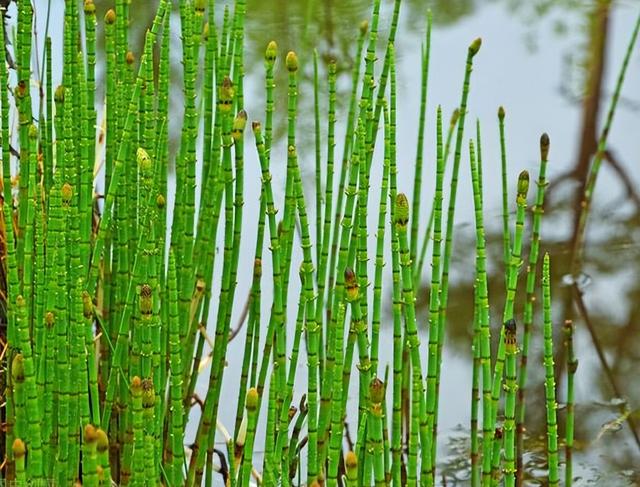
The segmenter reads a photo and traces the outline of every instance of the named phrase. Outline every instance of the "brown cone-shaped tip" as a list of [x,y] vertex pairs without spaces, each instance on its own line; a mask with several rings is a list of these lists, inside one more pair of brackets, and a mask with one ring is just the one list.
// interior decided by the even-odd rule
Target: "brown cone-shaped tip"
[[202,32],[202,37],[203,41],[207,41],[209,37],[209,30],[210,32],[209,23],[205,21]]
[[196,282],[196,290],[198,293],[202,293],[205,289],[206,287],[206,283],[203,278],[199,278]]
[[504,120],[505,116],[505,110],[503,106],[500,106],[498,110],[498,117],[500,121]]
[[130,388],[132,395],[138,397],[141,395],[142,391],[142,382],[139,376],[134,376],[131,382]]
[[16,97],[19,99],[23,99],[27,94],[27,84],[24,80],[20,80],[14,92]]
[[97,439],[97,431],[95,427],[91,424],[87,424],[84,429],[84,438],[87,443],[92,443],[96,441]]
[[83,316],[88,319],[92,317],[93,315],[93,304],[91,298],[91,297],[87,291],[83,291],[82,295],[83,307]]
[[116,14],[114,10],[113,9],[109,9],[106,13],[104,19],[105,23],[108,25],[112,25],[115,23],[116,19]]
[[109,447],[109,442],[108,437],[106,433],[103,429],[99,428],[96,430],[97,444],[97,448],[98,452],[102,453],[107,451]]
[[85,14],[90,15],[94,15],[96,10],[95,5],[93,0],[85,0],[84,3],[84,10]]
[[524,170],[519,174],[518,180],[518,184],[517,188],[518,198],[526,198],[528,192],[529,186],[529,175],[528,171]]
[[65,89],[63,85],[59,85],[56,89],[54,95],[54,101],[57,103],[64,103],[65,97]]
[[246,409],[251,412],[255,411],[257,408],[259,400],[259,395],[257,390],[254,386],[248,390],[246,397]]
[[459,118],[460,112],[459,108],[456,108],[452,113],[450,121],[450,125],[452,126],[456,125]]
[[235,141],[239,140],[243,133],[245,129],[247,120],[247,112],[243,109],[239,111],[234,120],[232,131],[232,135]]
[[16,438],[13,443],[12,447],[13,453],[16,458],[23,458],[26,452],[26,449],[24,441],[19,438]]
[[286,66],[288,71],[291,72],[296,72],[298,69],[298,59],[296,53],[293,51],[289,51],[286,57]]
[[24,370],[24,358],[22,354],[23,353],[19,353],[14,356],[12,361],[11,372],[13,381],[19,383],[23,383],[25,379]]
[[254,278],[260,278],[262,275],[262,261],[259,257],[254,260]]
[[267,46],[266,50],[265,51],[265,61],[271,65],[275,62],[277,54],[277,45],[275,41],[270,41]]
[[482,43],[482,38],[478,37],[471,43],[469,47],[469,51],[473,57],[479,51]]
[[385,386],[383,381],[377,377],[370,381],[370,398],[372,403],[377,404],[381,403],[384,399],[385,391]]
[[368,20],[362,20],[359,27],[360,31],[360,34],[363,36],[367,33],[369,26]]
[[291,405],[289,408],[288,413],[288,420],[291,421],[295,416],[298,411],[298,409],[295,405]]
[[61,194],[63,203],[68,204],[70,203],[73,196],[73,189],[72,185],[67,182],[65,183],[64,183],[61,190]]
[[347,267],[344,272],[345,283],[348,285],[350,284],[354,284],[356,279],[355,273],[354,272],[352,268],[348,267]]
[[144,408],[152,408],[155,404],[155,391],[154,387],[153,380],[149,378],[147,378],[142,381],[142,400]]
[[164,196],[165,195],[159,194],[158,195],[156,199],[156,204],[159,209],[160,209],[164,208],[166,204],[166,200]]
[[353,470],[357,468],[358,462],[356,454],[352,451],[348,451],[345,457],[345,465],[347,470]]
[[541,158],[546,161],[548,157],[549,148],[550,144],[550,140],[548,135],[547,133],[543,133],[540,138],[540,142]]
[[398,193],[396,197],[395,208],[395,216],[396,224],[403,226],[406,226],[409,218],[409,204],[407,196],[403,193]]

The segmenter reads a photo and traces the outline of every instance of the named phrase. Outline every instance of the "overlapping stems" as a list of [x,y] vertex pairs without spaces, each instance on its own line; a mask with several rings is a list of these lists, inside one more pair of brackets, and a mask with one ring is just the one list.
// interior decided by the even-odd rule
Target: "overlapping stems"
[[[33,14],[30,2],[19,3],[16,45],[16,77],[0,62],[6,294],[8,328],[7,474],[9,480],[54,478],[61,484],[110,485],[111,480],[133,484],[197,485],[213,483],[215,455],[227,460],[221,472],[229,485],[249,486],[253,476],[265,485],[292,485],[306,476],[307,485],[435,485],[438,413],[458,182],[473,60],[480,47],[479,38],[468,47],[460,104],[451,118],[445,142],[440,107],[436,113],[436,151],[425,150],[431,16],[427,20],[412,202],[398,188],[395,42],[401,1],[394,1],[383,66],[376,66],[382,2],[374,0],[370,23],[363,22],[357,44],[339,178],[334,174],[340,104],[340,59],[327,62],[327,94],[322,87],[322,56],[314,55],[315,219],[310,224],[303,175],[306,153],[300,146],[298,105],[306,86],[300,77],[306,62],[291,51],[277,67],[278,46],[272,41],[265,50],[265,124],[251,124],[262,181],[258,215],[243,210],[256,169],[245,148],[244,37],[245,1],[225,9],[221,30],[217,30],[214,0],[180,1],[183,116],[177,156],[169,152],[171,33],[169,2],[161,0],[138,60],[129,45],[130,3],[118,0],[97,29],[94,2],[86,0],[83,9],[67,0],[65,12],[63,84],[52,93],[51,40],[45,40],[46,96],[34,122],[29,88]],[[525,409],[526,362],[531,336],[548,142],[544,137],[528,264],[519,404],[517,409],[515,312],[529,177],[523,172],[518,183],[515,231],[511,239],[506,204],[503,234],[507,284],[502,330],[492,375],[479,122],[476,142],[469,150],[476,226],[472,416],[472,484],[514,483]],[[233,320],[239,308],[241,272],[253,269],[242,352],[233,438],[225,438],[227,453],[217,451],[216,432],[221,409]],[[549,264],[545,257],[543,301],[550,485],[560,481],[551,335]],[[428,319],[421,324],[416,302],[428,242],[432,240]],[[435,160],[435,193],[426,228],[421,228],[423,211],[422,164]],[[274,116],[287,111],[286,166],[272,158]],[[96,34],[104,33],[106,101],[96,97]],[[274,88],[276,68],[288,71],[286,103],[278,101]],[[387,317],[393,326],[392,371],[382,354]],[[241,250],[246,227],[257,226],[255,249],[248,259]],[[456,139],[449,191],[445,190],[445,166],[455,130]],[[321,146],[322,97],[328,97],[326,155]],[[570,479],[573,408],[567,420],[567,475]],[[503,109],[499,113],[503,171],[507,175]],[[383,161],[375,158],[379,124],[384,125]],[[568,403],[573,404],[574,356],[570,351]],[[283,201],[272,180],[271,167],[285,180]],[[187,426],[198,423],[194,439],[185,452]],[[306,358],[306,385],[299,381],[300,357]],[[201,398],[200,368],[211,367]],[[498,421],[501,390],[505,390],[504,423]],[[443,200],[450,197],[443,245]],[[300,263],[300,287],[288,276]],[[420,346],[422,325],[428,325],[428,345]],[[369,234],[375,207],[375,253]],[[357,412],[349,395],[351,381],[357,392]],[[388,256],[392,280],[386,286],[384,268]],[[345,432],[355,431],[355,443],[344,445]],[[18,142],[20,159],[11,154],[9,141]],[[175,163],[175,199],[168,169]],[[391,317],[385,316],[385,298],[392,297]],[[152,62],[157,43],[160,49],[158,70]],[[481,383],[482,442],[478,434]],[[4,22],[0,22],[0,48],[4,52]],[[253,468],[264,450],[262,472]],[[288,312],[296,317],[292,339]],[[10,104],[8,82],[16,99]],[[104,181],[104,195],[95,194]]]

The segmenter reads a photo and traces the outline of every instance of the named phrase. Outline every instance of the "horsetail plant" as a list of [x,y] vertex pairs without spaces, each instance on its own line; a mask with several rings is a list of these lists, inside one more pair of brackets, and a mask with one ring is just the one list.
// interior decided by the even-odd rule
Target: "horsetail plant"
[[[44,36],[36,70],[36,13],[30,1],[19,1],[16,19],[1,8],[0,50],[12,60],[0,63],[3,204],[0,239],[4,267],[0,303],[8,327],[0,351],[5,362],[3,480],[35,483],[51,479],[58,485],[213,485],[219,478],[231,487],[258,485],[438,485],[438,410],[447,406],[439,392],[448,375],[442,356],[453,289],[455,217],[473,64],[482,42],[477,38],[468,46],[460,101],[444,134],[441,107],[435,111],[435,151],[425,144],[430,128],[428,79],[432,18],[428,11],[422,62],[412,202],[398,188],[402,166],[397,134],[396,38],[402,1],[394,0],[388,37],[381,42],[383,1],[372,0],[371,18],[361,23],[350,77],[341,74],[344,59],[282,51],[274,40],[264,50],[264,84],[257,92],[244,90],[247,2],[238,0],[224,7],[220,26],[214,0],[179,1],[179,28],[168,1],[160,0],[141,47],[133,45],[131,2],[119,0],[99,19],[94,0],[85,0],[82,8],[68,0],[61,30],[62,84],[54,86],[57,39]],[[499,109],[499,123],[503,186],[503,248],[507,285],[497,350],[491,355],[491,316],[497,304],[489,299],[480,124],[468,151],[475,222],[475,261],[472,360],[471,484],[475,487],[522,480],[528,355],[534,340],[536,280],[549,139],[543,135],[525,293],[521,362],[518,370],[515,324],[529,173],[521,172],[517,188],[515,227],[512,237],[507,209],[505,111]],[[557,486],[559,465],[552,340],[549,257],[542,270],[549,483]],[[571,483],[575,359],[570,329],[565,328],[568,353],[566,484]],[[307,157],[301,129],[313,117],[313,196],[306,194]],[[428,260],[431,269],[426,318],[420,312],[422,268]],[[422,166],[434,159],[435,192],[426,195]],[[312,73],[313,113],[298,108],[307,95],[306,72]],[[444,175],[455,132],[455,145],[448,192]],[[278,97],[275,81],[281,73],[287,78],[285,99]],[[244,255],[249,229],[256,228],[250,256]],[[278,114],[286,117],[286,137],[278,136]],[[182,61],[182,76],[172,79],[173,60]],[[343,76],[351,82],[342,114]],[[229,398],[235,400],[231,426],[226,424]],[[185,107],[174,127],[175,98]],[[253,113],[258,96],[264,95],[265,110]],[[40,97],[32,99],[30,86],[41,83]],[[180,30],[180,51],[172,40]],[[385,50],[381,67],[375,55]],[[287,162],[278,158],[281,143]],[[299,268],[300,280],[289,278]]]

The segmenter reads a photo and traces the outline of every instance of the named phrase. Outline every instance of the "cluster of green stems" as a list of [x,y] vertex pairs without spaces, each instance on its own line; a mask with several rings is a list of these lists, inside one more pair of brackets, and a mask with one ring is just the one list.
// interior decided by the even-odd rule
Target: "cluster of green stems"
[[[7,480],[90,485],[213,485],[221,475],[226,485],[435,485],[438,481],[438,421],[441,383],[460,166],[463,159],[473,64],[482,44],[478,38],[467,47],[460,101],[444,134],[442,109],[436,108],[436,151],[425,146],[431,31],[430,12],[422,51],[421,96],[412,200],[398,188],[395,44],[401,0],[395,0],[382,63],[378,62],[381,0],[374,0],[371,21],[360,24],[347,115],[338,116],[336,61],[328,62],[324,81],[316,53],[313,58],[315,173],[314,204],[307,198],[298,127],[301,62],[293,51],[282,57],[275,41],[268,44],[264,53],[265,112],[248,114],[250,103],[244,96],[244,44],[245,0],[225,8],[221,29],[216,25],[214,0],[180,0],[178,25],[169,0],[160,0],[138,59],[129,48],[130,1],[120,0],[99,21],[93,1],[65,1],[62,83],[53,88],[51,61],[54,42],[47,36],[37,65],[32,2],[18,3],[15,65],[0,63],[3,206],[2,227],[6,322],[4,417],[6,429],[2,475]],[[539,262],[549,137],[540,137],[540,166],[528,247],[525,228],[529,174],[524,170],[518,178],[514,222],[509,218],[504,109],[498,112],[502,156],[505,290],[503,301],[488,296],[480,124],[468,145],[475,214],[476,242],[472,360],[470,480],[473,486],[522,483],[526,469],[523,461],[528,349],[536,329],[535,304],[541,301],[547,419],[549,485],[559,483],[559,447],[554,376],[549,256]],[[181,34],[183,118],[177,154],[169,152],[172,35]],[[571,447],[573,443],[573,375],[577,368],[570,325],[565,330],[569,352],[566,433],[566,485],[571,483]],[[286,113],[286,162],[272,160],[274,113]],[[104,100],[96,96],[96,31],[104,33]],[[422,194],[423,160],[433,161],[434,197]],[[222,395],[228,363],[241,371],[231,399]],[[275,103],[275,70],[287,70],[286,101]],[[381,360],[385,323],[392,329],[392,363]],[[245,179],[259,172],[260,199],[244,190]],[[252,268],[248,299],[237,285],[242,268]],[[336,123],[340,118],[346,125],[341,158],[336,155]],[[242,361],[226,355],[236,335],[244,340]],[[239,252],[248,228],[256,229],[252,255]],[[428,296],[428,318],[422,323],[415,303],[420,295]],[[8,17],[2,9],[0,49],[4,56]],[[492,325],[490,310],[503,303],[502,325]],[[260,211],[243,215],[245,199],[252,197]],[[235,422],[222,425],[220,412],[235,409]],[[421,279],[430,245],[430,282]],[[324,131],[320,107],[324,94],[328,100]],[[522,294],[525,304],[522,320],[514,312]],[[282,191],[273,181],[272,166],[284,180]],[[245,171],[245,159],[259,162],[259,170]],[[384,298],[393,299],[390,317],[384,315]],[[383,280],[385,263],[393,274],[390,285]],[[491,335],[500,337],[492,354]],[[298,371],[306,359],[304,382]],[[526,249],[526,273],[520,273]],[[517,285],[526,277],[525,292]]]

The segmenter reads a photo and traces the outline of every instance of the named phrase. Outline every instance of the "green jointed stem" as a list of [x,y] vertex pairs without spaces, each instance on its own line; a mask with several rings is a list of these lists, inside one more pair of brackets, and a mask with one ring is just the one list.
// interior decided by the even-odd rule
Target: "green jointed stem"
[[[96,51],[96,24],[95,5],[93,0],[85,0],[84,4],[85,22],[86,48],[87,61],[86,112],[88,121],[94,121],[96,116],[95,109],[95,90],[96,86],[95,81]],[[89,149],[88,160],[92,170],[95,162],[95,128],[92,122],[88,127],[90,131],[89,136]]]
[[546,405],[547,429],[547,452],[549,473],[548,476],[548,482],[550,486],[555,486],[559,485],[558,461],[558,431],[556,413],[557,406],[555,394],[554,364],[553,357],[553,328],[551,308],[550,267],[550,259],[548,254],[545,254],[543,264],[542,286],[543,302],[544,342],[545,391]]
[[[402,292],[404,303],[406,334],[405,338],[411,358],[412,379],[413,383],[412,394],[412,414],[411,427],[414,434],[414,440],[409,440],[415,447],[410,449],[410,459],[412,450],[417,454],[417,439],[419,420],[419,410],[424,399],[423,390],[423,377],[418,338],[415,303],[415,296],[413,288],[413,277],[407,238],[407,231],[409,216],[409,203],[403,192],[396,195],[394,215],[394,228],[399,240],[402,277]],[[430,446],[423,446],[425,454]],[[428,442],[428,437],[422,440]]]
[[480,338],[480,313],[477,280],[474,286],[474,310],[473,327],[472,350],[472,358],[473,362],[472,371],[471,402],[470,434],[471,438],[470,461],[471,459],[471,486],[480,486],[480,467],[479,462],[480,456],[480,452],[478,428],[478,418],[480,397],[480,373],[481,361]]
[[[378,29],[380,5],[380,0],[373,0],[373,8],[371,26],[365,58],[365,72],[363,76],[361,96],[359,104],[358,124],[366,126],[365,135],[365,141],[362,159],[368,172],[370,167],[370,157],[373,153],[373,147],[374,141],[372,121],[373,113],[373,94],[375,82],[374,79],[374,64],[376,60],[376,48],[378,36]],[[398,0],[395,5],[399,5]]]
[[354,487],[359,484],[357,483],[358,465],[358,459],[356,454],[352,451],[348,451],[346,455],[344,460],[344,464],[346,469],[346,487]]
[[[502,379],[504,370],[506,349],[505,344],[505,326],[514,317],[514,305],[518,279],[519,270],[521,263],[521,255],[527,194],[529,187],[529,175],[527,171],[522,171],[518,177],[517,196],[516,201],[517,205],[516,224],[510,262],[507,292],[503,315],[503,325],[500,330],[500,339],[497,352],[492,385],[492,401],[491,422],[495,426],[498,414],[498,408],[502,384]],[[483,476],[487,474],[490,461],[485,457],[483,465]]]
[[[378,85],[378,91],[374,115],[370,110],[370,118],[373,117],[370,121],[370,138],[367,140],[370,142],[367,163],[369,167],[373,156],[373,152],[376,140],[375,134],[377,134],[381,115],[383,107],[384,98],[386,95],[386,86],[394,56],[393,47],[397,30],[401,4],[401,0],[395,0],[393,12],[390,27],[390,33],[386,45],[387,47],[382,71]],[[430,11],[428,10],[426,15],[431,16]],[[372,85],[373,87],[373,78],[371,78]],[[375,3],[374,5],[374,14],[375,12]]]
[[234,91],[230,78],[225,77],[219,94],[223,119],[223,160],[225,212],[224,258],[218,311],[216,321],[216,336],[213,353],[213,358],[204,410],[199,423],[196,443],[194,447],[189,469],[187,485],[199,484],[203,472],[206,454],[209,449],[213,452],[213,438],[215,430],[223,373],[229,335],[230,322],[228,310],[232,309],[233,304],[230,300],[233,246],[233,180],[231,164],[232,126],[231,113]]
[[196,64],[198,60],[194,58],[194,50],[192,26],[192,20],[193,10],[187,2],[180,2],[180,12],[183,40],[183,71],[184,81],[183,88],[185,108],[181,138],[180,151],[176,165],[176,213],[175,224],[172,228],[172,245],[175,249],[178,267],[178,275],[181,319],[187,319],[190,299],[194,285],[192,275],[192,262],[195,208],[196,168],[196,158],[197,118],[195,103]]
[[[283,306],[286,311],[289,278],[291,265],[291,259],[294,236],[296,196],[294,186],[296,155],[295,151],[296,143],[296,130],[298,87],[298,59],[295,52],[289,51],[286,57],[285,63],[288,73],[287,112],[287,166],[285,184],[285,198],[283,216],[283,231],[282,235],[283,265],[281,269],[283,277]],[[280,376],[278,380],[283,383],[284,376]]]
[[270,361],[272,343],[276,332],[280,333],[284,325],[282,294],[281,253],[279,233],[275,217],[277,211],[275,207],[271,182],[272,177],[269,168],[269,162],[266,156],[260,123],[254,121],[252,126],[256,142],[256,146],[261,166],[263,191],[266,201],[266,207],[270,238],[270,249],[272,254],[273,290],[273,311],[270,317],[257,386],[258,393],[261,394],[264,388],[268,365]]
[[494,434],[493,425],[491,418],[491,410],[492,406],[491,397],[492,384],[491,369],[488,288],[487,283],[485,237],[483,218],[483,204],[477,166],[474,157],[470,158],[474,200],[476,237],[476,285],[478,322],[480,334],[478,342],[474,345],[480,349],[480,357],[482,372],[482,382],[483,436],[482,447],[484,464],[483,469],[482,486],[490,485],[491,463],[491,457],[490,452]]
[[491,487],[498,487],[502,478],[502,473],[500,468],[501,460],[501,452],[503,444],[503,440],[504,432],[502,427],[496,427],[493,436],[491,456],[489,455],[491,459]]
[[179,339],[179,320],[176,265],[174,255],[170,251],[167,283],[168,287],[169,313],[169,350],[170,356],[169,360],[170,374],[170,418],[171,438],[169,446],[168,475],[173,485],[181,485],[183,481],[183,471],[182,467],[184,459],[182,403],[182,380],[183,376],[181,350]]
[[[120,178],[125,169],[124,162],[129,142],[131,138],[135,116],[138,110],[138,103],[143,82],[143,70],[145,63],[146,57],[143,53],[138,74],[129,105],[123,128],[122,135],[114,163],[113,174],[109,183],[104,206],[105,210],[99,224],[89,272],[89,279],[87,283],[87,291],[92,295],[97,285],[98,267],[99,258],[103,257],[103,251],[106,237],[111,225],[115,194],[120,182]],[[157,31],[163,21],[167,8],[166,0],[161,0],[159,7],[153,22],[151,30],[145,35],[145,43],[154,44]]]
[[[358,134],[350,162],[349,171],[348,186],[345,192],[346,196],[344,216],[341,222],[341,228],[339,242],[338,265],[337,269],[343,269],[342,273],[338,275],[332,296],[331,310],[328,335],[328,343],[333,342],[333,334],[337,331],[338,327],[343,327],[343,323],[337,321],[339,303],[343,302],[345,289],[344,282],[344,274],[348,261],[348,255],[354,210],[354,206],[359,168],[361,161],[361,154],[360,147],[364,137],[364,127],[358,124]],[[350,359],[345,359],[346,366],[342,372],[343,378],[343,387],[347,392],[348,386],[348,379],[350,372],[351,363]],[[350,333],[349,342],[351,346],[351,354],[353,351],[353,345],[352,336]],[[347,393],[345,392],[343,397],[342,404],[346,404],[346,399]],[[320,434],[327,435],[328,422],[325,426],[325,432]],[[327,414],[325,410],[320,412],[321,417]],[[328,407],[328,400],[324,404]],[[329,289],[332,287],[330,282]]]
[[96,429],[92,424],[87,424],[84,429],[83,454],[83,469],[82,467],[83,485],[89,487],[98,487],[97,455],[97,434]]
[[106,81],[106,130],[107,136],[105,150],[105,188],[109,188],[111,178],[113,171],[113,163],[115,156],[117,137],[115,136],[117,123],[116,102],[116,49],[115,28],[116,14],[114,10],[108,10],[104,18],[105,47]]
[[525,391],[527,383],[527,361],[529,353],[529,346],[533,321],[535,299],[535,285],[539,251],[541,222],[544,209],[544,197],[547,184],[546,177],[546,170],[549,147],[549,137],[545,132],[540,139],[540,147],[541,159],[538,179],[535,205],[532,209],[533,215],[532,231],[529,258],[527,268],[526,293],[523,322],[524,328],[522,343],[522,355],[520,363],[520,371],[518,381],[518,395],[516,432],[517,450],[517,475],[520,480],[524,472],[524,466],[522,462],[523,448],[523,439],[526,407],[525,398]]
[[[328,112],[327,159],[325,190],[324,225],[322,232],[322,242],[317,244],[320,249],[320,258],[318,262],[317,283],[318,290],[316,305],[316,321],[323,331],[325,320],[325,294],[329,253],[329,246],[331,238],[331,220],[333,208],[333,180],[335,149],[336,97],[336,61],[330,61],[328,68],[329,100]],[[320,406],[318,424],[319,437],[317,443],[321,461],[326,458],[327,435],[330,418],[330,409],[329,404],[333,379],[333,373],[335,361],[334,348],[335,332],[328,332],[326,340],[326,360],[320,360],[322,375]]]
[[623,62],[619,72],[613,96],[611,100],[605,123],[600,136],[596,153],[584,186],[584,192],[583,199],[580,206],[581,210],[577,225],[574,229],[571,272],[575,275],[579,273],[582,265],[582,258],[587,222],[599,169],[605,156],[608,138],[627,69],[640,28],[640,13],[635,23],[634,29],[629,42]]
[[507,283],[510,264],[510,250],[511,248],[509,222],[508,184],[507,179],[507,161],[505,137],[505,124],[504,126],[505,110],[501,105],[498,110],[499,129],[500,135],[501,161],[502,202],[503,237],[503,254],[505,270],[505,287]]
[[[333,286],[336,276],[336,272],[339,281],[342,277],[341,272],[336,271],[336,263],[338,247],[340,239],[340,232],[339,231],[343,215],[343,199],[345,195],[345,186],[347,178],[349,163],[358,134],[354,132],[358,82],[360,75],[361,62],[359,61],[354,63],[351,81],[352,85],[344,146],[341,166],[340,167],[340,175],[333,227],[328,282],[328,291],[327,304],[332,305]],[[360,32],[355,59],[360,60],[362,55],[365,37],[368,29],[368,21],[363,21],[360,25]]]
[[318,398],[319,364],[318,360],[319,342],[319,325],[315,320],[315,301],[316,291],[314,287],[314,268],[312,260],[312,253],[309,226],[300,171],[297,161],[297,156],[293,153],[295,168],[294,181],[301,235],[301,245],[303,253],[303,262],[301,270],[304,276],[303,283],[306,302],[308,353],[308,433],[309,437],[308,448],[308,479],[309,485],[315,480],[321,466],[318,462]]
[[16,296],[17,318],[16,322],[18,329],[19,341],[23,359],[23,372],[26,408],[25,412],[28,418],[28,430],[24,431],[22,437],[27,439],[26,445],[29,449],[29,456],[27,466],[29,477],[36,481],[44,478],[43,473],[42,439],[40,402],[35,380],[35,367],[26,313],[26,302],[22,296]]
[[[453,249],[453,238],[458,176],[461,156],[468,97],[470,89],[470,79],[473,66],[473,59],[481,47],[481,39],[477,38],[470,44],[467,54],[460,106],[455,149],[451,181],[443,261],[442,268],[438,336],[438,357],[436,375],[436,397],[438,397],[444,333],[448,300],[449,270],[451,256]],[[432,443],[431,468],[435,478],[436,448],[438,405],[437,400],[434,418],[434,439]]]
[[273,94],[275,86],[273,72],[274,65],[276,60],[277,52],[277,45],[275,41],[270,41],[265,51],[265,68],[266,74],[265,78],[266,98],[265,129],[265,146],[268,158],[270,155],[271,143],[272,139],[273,121],[274,101]]
[[248,487],[252,468],[252,459],[257,425],[257,421],[259,409],[259,395],[257,389],[252,387],[247,393],[246,402],[245,400],[248,420],[247,433],[241,469],[241,475],[238,483],[238,487]]
[[[253,267],[253,276],[251,289],[249,299],[246,305],[248,314],[248,320],[243,355],[243,359],[240,383],[238,390],[238,399],[234,430],[234,437],[237,443],[239,431],[242,425],[244,405],[245,398],[249,381],[249,371],[252,366],[254,368],[258,366],[253,359],[255,350],[260,342],[254,343],[254,335],[259,332],[259,326],[260,322],[258,309],[260,296],[260,289],[262,274],[262,250],[264,238],[264,225],[265,209],[264,198],[261,197],[258,230],[258,234],[256,240],[256,249]],[[235,456],[238,461],[242,453],[241,449],[236,448]],[[250,384],[254,384],[255,378],[255,374],[252,369],[252,375]]]
[[369,399],[368,432],[372,446],[374,478],[376,487],[379,487],[387,485],[385,478],[384,453],[383,446],[383,405],[385,398],[385,385],[379,378],[375,377],[371,382],[369,386]]
[[[379,212],[376,239],[376,252],[373,299],[372,324],[370,354],[372,373],[376,376],[378,368],[378,355],[382,300],[382,287],[384,260],[385,227],[386,222],[390,164],[390,144],[387,120],[385,122],[384,162],[381,186],[379,205]],[[385,118],[387,116],[385,108]]]
[[512,319],[505,323],[504,341],[505,339],[506,366],[505,379],[505,412],[504,435],[504,455],[505,465],[504,470],[505,486],[512,487],[515,485],[515,475],[516,471],[515,462],[515,422],[516,384],[516,356],[517,352],[516,335],[516,321]]
[[18,485],[27,485],[27,480],[25,465],[25,457],[26,449],[24,441],[19,438],[16,438],[13,443],[12,448],[12,452],[15,459],[15,480]]
[[411,227],[410,244],[410,254],[414,269],[414,282],[420,270],[417,266],[418,262],[417,256],[420,206],[422,185],[422,175],[424,144],[424,137],[426,113],[429,66],[431,43],[431,28],[432,20],[431,11],[428,9],[427,18],[427,23],[425,44],[422,47],[421,97],[420,101],[419,122],[416,153],[414,179],[412,212],[413,218]]
[[[401,397],[403,364],[402,317],[402,307],[399,245],[397,233],[392,231],[391,236],[392,267],[393,285],[393,389],[392,434],[391,444],[392,452],[392,477],[394,485],[400,485],[402,456],[402,440],[401,436],[402,423]],[[390,200],[393,204],[396,192],[395,174],[396,168],[395,161],[391,160],[389,171],[390,185]],[[385,109],[385,133],[390,131],[388,115]],[[394,205],[390,204],[390,222],[394,217]],[[392,91],[395,84],[392,80]],[[395,77],[392,71],[392,79]],[[386,139],[390,138],[386,133]],[[385,144],[389,145],[388,139]]]
[[111,485],[111,473],[109,461],[109,443],[107,435],[105,431],[101,429],[97,429],[96,433],[97,435],[97,459],[99,466],[98,474],[100,487],[107,487]]
[[574,434],[575,411],[574,384],[575,375],[578,365],[578,361],[574,354],[573,337],[574,328],[571,320],[564,323],[563,329],[565,336],[567,375],[566,411],[565,428],[565,487],[571,487],[573,480],[573,456]]
[[[429,304],[429,337],[427,371],[427,394],[426,398],[427,420],[427,440],[435,441],[435,413],[437,405],[436,389],[437,375],[439,332],[440,286],[440,264],[442,233],[442,215],[444,172],[444,159],[442,139],[442,116],[440,107],[437,109],[437,143],[436,186],[433,203],[434,213],[434,230],[432,252],[432,268]],[[426,444],[425,447],[426,457],[433,463],[430,457],[431,452]],[[427,482],[433,482],[433,471],[429,471]]]
[[356,276],[351,268],[347,267],[345,271],[345,279],[346,297],[347,301],[351,303],[352,326],[354,327],[357,338],[360,362],[357,366],[360,373],[359,396],[359,418],[365,413],[369,399],[368,395],[369,391],[370,371],[371,367],[368,355],[368,349],[367,326],[362,315],[362,308],[361,304],[362,298]]
[[343,380],[342,376],[343,362],[344,318],[346,309],[344,301],[338,304],[336,321],[340,325],[335,331],[335,361],[332,388],[333,386],[331,406],[331,423],[329,444],[328,467],[328,473],[327,482],[330,487],[336,487],[338,484],[338,471],[344,423],[343,418],[343,396],[349,392],[343,389]]
[[130,387],[132,414],[133,440],[133,454],[131,463],[133,468],[131,480],[133,485],[140,485],[144,480],[144,429],[143,406],[143,395],[142,380],[136,375],[131,381]]
[[[470,422],[471,434],[471,450],[470,454],[471,466],[471,482],[472,486],[479,486],[481,478],[480,461],[480,446],[478,426],[478,418],[480,403],[480,386],[481,364],[482,359],[481,354],[480,339],[481,328],[480,321],[480,303],[477,276],[474,286],[474,304],[473,327],[472,350],[472,375],[471,398],[471,418]],[[483,197],[482,167],[481,132],[479,119],[476,119],[477,174],[477,186],[480,188],[479,193],[479,197],[482,203]],[[473,151],[470,149],[470,157],[471,163],[474,156]],[[470,142],[470,148],[472,148],[472,139]]]
[[[416,287],[418,286],[427,253],[428,245],[431,240],[431,236],[433,228],[435,210],[432,206],[427,227],[424,234],[417,265],[415,279],[414,279]],[[452,113],[448,130],[447,135],[444,152],[444,163],[446,168],[452,136],[457,124],[458,118],[459,110],[455,109]]]
[[322,243],[323,239],[322,218],[322,183],[321,160],[320,112],[319,93],[318,58],[318,54],[317,49],[314,49],[313,56],[313,78],[314,100],[314,113],[315,157],[315,189],[316,197],[315,202],[316,206],[315,211],[316,215],[316,262],[320,263],[321,257]]
[[[305,291],[305,282],[306,276],[301,266],[300,273],[301,283],[295,329],[290,360],[288,377],[283,402],[285,406],[290,404],[292,400],[296,371],[298,363],[299,347],[302,335],[304,325],[307,302],[307,297]],[[285,484],[289,481],[288,477],[290,456],[287,450],[289,446],[287,441],[291,410],[294,406],[283,407],[280,413],[280,423],[276,440],[276,458],[283,460],[280,465],[281,481]]]

